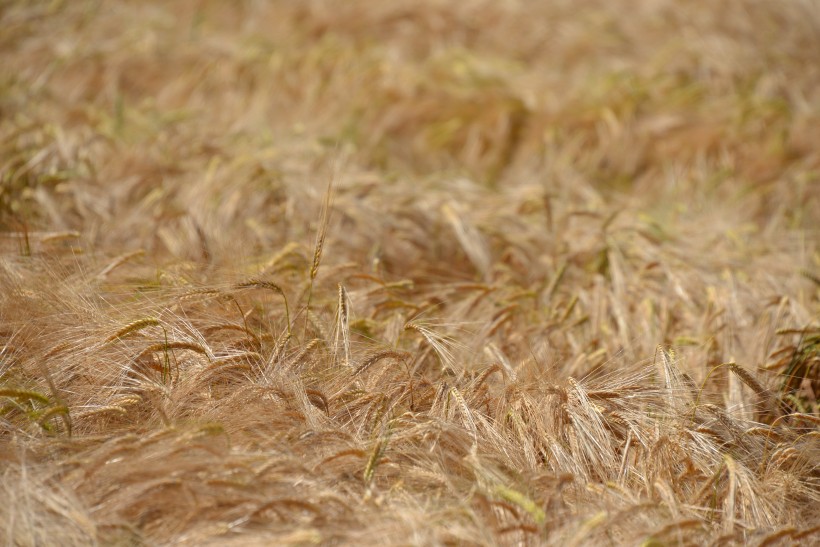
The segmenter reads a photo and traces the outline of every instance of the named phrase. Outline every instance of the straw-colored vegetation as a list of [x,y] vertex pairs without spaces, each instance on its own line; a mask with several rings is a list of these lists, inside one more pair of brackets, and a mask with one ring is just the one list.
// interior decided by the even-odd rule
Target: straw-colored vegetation
[[3,0],[0,11],[0,543],[16,545],[133,545],[414,544],[541,545],[811,544],[820,541],[820,8],[817,0],[637,1],[245,1],[185,0],[170,2]]

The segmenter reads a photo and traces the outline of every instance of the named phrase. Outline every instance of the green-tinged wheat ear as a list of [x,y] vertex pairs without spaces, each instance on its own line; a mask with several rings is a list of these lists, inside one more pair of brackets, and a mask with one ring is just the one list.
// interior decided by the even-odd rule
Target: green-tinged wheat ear
[[270,290],[280,295],[283,300],[286,314],[287,330],[290,335],[291,329],[289,307],[286,295],[281,287],[275,283],[267,281],[255,279],[252,279],[245,282],[239,283],[234,287],[239,289],[248,288],[257,288]]
[[552,296],[562,280],[566,271],[568,264],[565,260],[559,266],[554,275],[548,286],[544,292],[547,299],[551,299]]
[[49,398],[35,391],[12,388],[0,388],[0,397],[7,397],[25,401],[35,401],[47,405],[51,402]]
[[375,444],[368,459],[363,475],[365,484],[370,484],[374,476],[377,467],[387,447],[387,439],[379,439]]
[[800,270],[800,274],[806,278],[813,282],[817,285],[820,286],[820,276],[817,275],[813,273],[806,269],[801,268]]
[[374,432],[379,424],[388,412],[390,401],[386,395],[382,394],[374,394],[363,398],[373,401],[379,401],[371,406],[367,416],[368,421],[367,426],[368,429]]
[[[39,417],[38,423],[45,428],[46,426],[46,422],[52,417],[56,415],[69,417],[70,415],[68,407],[64,405],[58,405],[46,409]],[[67,428],[67,432],[70,437],[71,431],[70,422],[63,419],[63,423]]]
[[533,521],[537,524],[543,524],[546,519],[546,515],[542,508],[535,502],[523,493],[503,485],[497,485],[493,491],[495,495],[517,506],[529,514]]
[[108,343],[123,338],[128,335],[139,331],[149,327],[159,326],[160,324],[159,320],[153,317],[149,317],[134,321],[126,325],[113,334],[106,338],[105,342]]
[[723,475],[726,468],[725,462],[720,465],[720,466],[699,490],[692,499],[691,503],[695,506],[701,505],[709,496],[711,491]]
[[118,405],[108,405],[84,411],[78,414],[80,418],[85,418],[96,415],[106,413],[112,412],[117,413],[124,416],[128,413],[127,409],[122,406]]

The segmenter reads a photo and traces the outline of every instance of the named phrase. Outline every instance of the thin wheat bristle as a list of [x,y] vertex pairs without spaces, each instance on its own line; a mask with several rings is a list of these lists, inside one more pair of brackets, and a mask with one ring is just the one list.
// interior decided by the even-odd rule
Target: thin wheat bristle
[[278,362],[280,358],[283,354],[286,347],[292,336],[292,332],[286,332],[279,340],[276,345],[271,355],[270,362],[273,363]]
[[386,448],[386,441],[379,439],[374,445],[363,472],[363,477],[365,484],[370,484],[372,481],[376,470]]

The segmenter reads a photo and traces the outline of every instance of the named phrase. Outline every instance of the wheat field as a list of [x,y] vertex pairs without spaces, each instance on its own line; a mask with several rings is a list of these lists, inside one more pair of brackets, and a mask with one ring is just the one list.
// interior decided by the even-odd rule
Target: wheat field
[[818,0],[677,0],[253,1],[0,0],[0,526],[0,544],[25,546],[118,545],[809,545],[820,543],[820,8]]

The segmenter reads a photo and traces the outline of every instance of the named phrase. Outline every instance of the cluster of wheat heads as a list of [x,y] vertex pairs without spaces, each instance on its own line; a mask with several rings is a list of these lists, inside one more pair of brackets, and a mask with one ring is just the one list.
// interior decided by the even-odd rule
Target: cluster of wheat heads
[[669,545],[704,544],[786,545],[817,542],[820,511],[818,412],[820,337],[818,158],[812,143],[820,122],[818,22],[812,1],[734,1],[708,7],[694,2],[439,2],[245,3],[189,2],[9,2],[0,6],[0,438],[0,542],[14,545],[163,544]]
[[[807,320],[797,305],[784,297],[764,310],[749,336],[769,336],[761,350],[772,355],[770,369],[784,374],[761,377],[742,364],[713,362],[705,370],[679,360],[707,359],[720,349],[690,340],[679,351],[646,346],[655,334],[628,330],[630,351],[618,336],[620,312],[626,325],[636,324],[646,311],[615,293],[615,279],[627,279],[623,294],[654,289],[633,270],[637,259],[611,262],[612,274],[587,286],[588,271],[565,264],[544,275],[536,288],[527,290],[509,267],[497,267],[483,282],[446,279],[433,259],[403,264],[409,277],[389,279],[350,262],[319,268],[319,254],[308,246],[288,245],[265,264],[270,276],[221,281],[166,275],[150,283],[116,279],[118,256],[96,266],[109,277],[88,274],[95,260],[76,257],[60,265],[35,242],[32,256],[8,256],[3,262],[3,381],[4,525],[9,543],[75,542],[262,543],[367,542],[377,537],[401,543],[613,543],[794,542],[816,533],[818,413],[798,387],[817,375],[816,329],[775,332],[775,325]],[[433,223],[422,223],[416,249],[425,256],[437,254]],[[453,249],[449,267],[478,272],[467,252]],[[714,346],[731,342],[714,328]],[[678,304],[679,322],[695,308]],[[380,261],[399,259],[386,248]],[[716,312],[706,304],[700,322]],[[647,359],[626,358],[631,350]],[[340,186],[337,207],[345,208]]]

